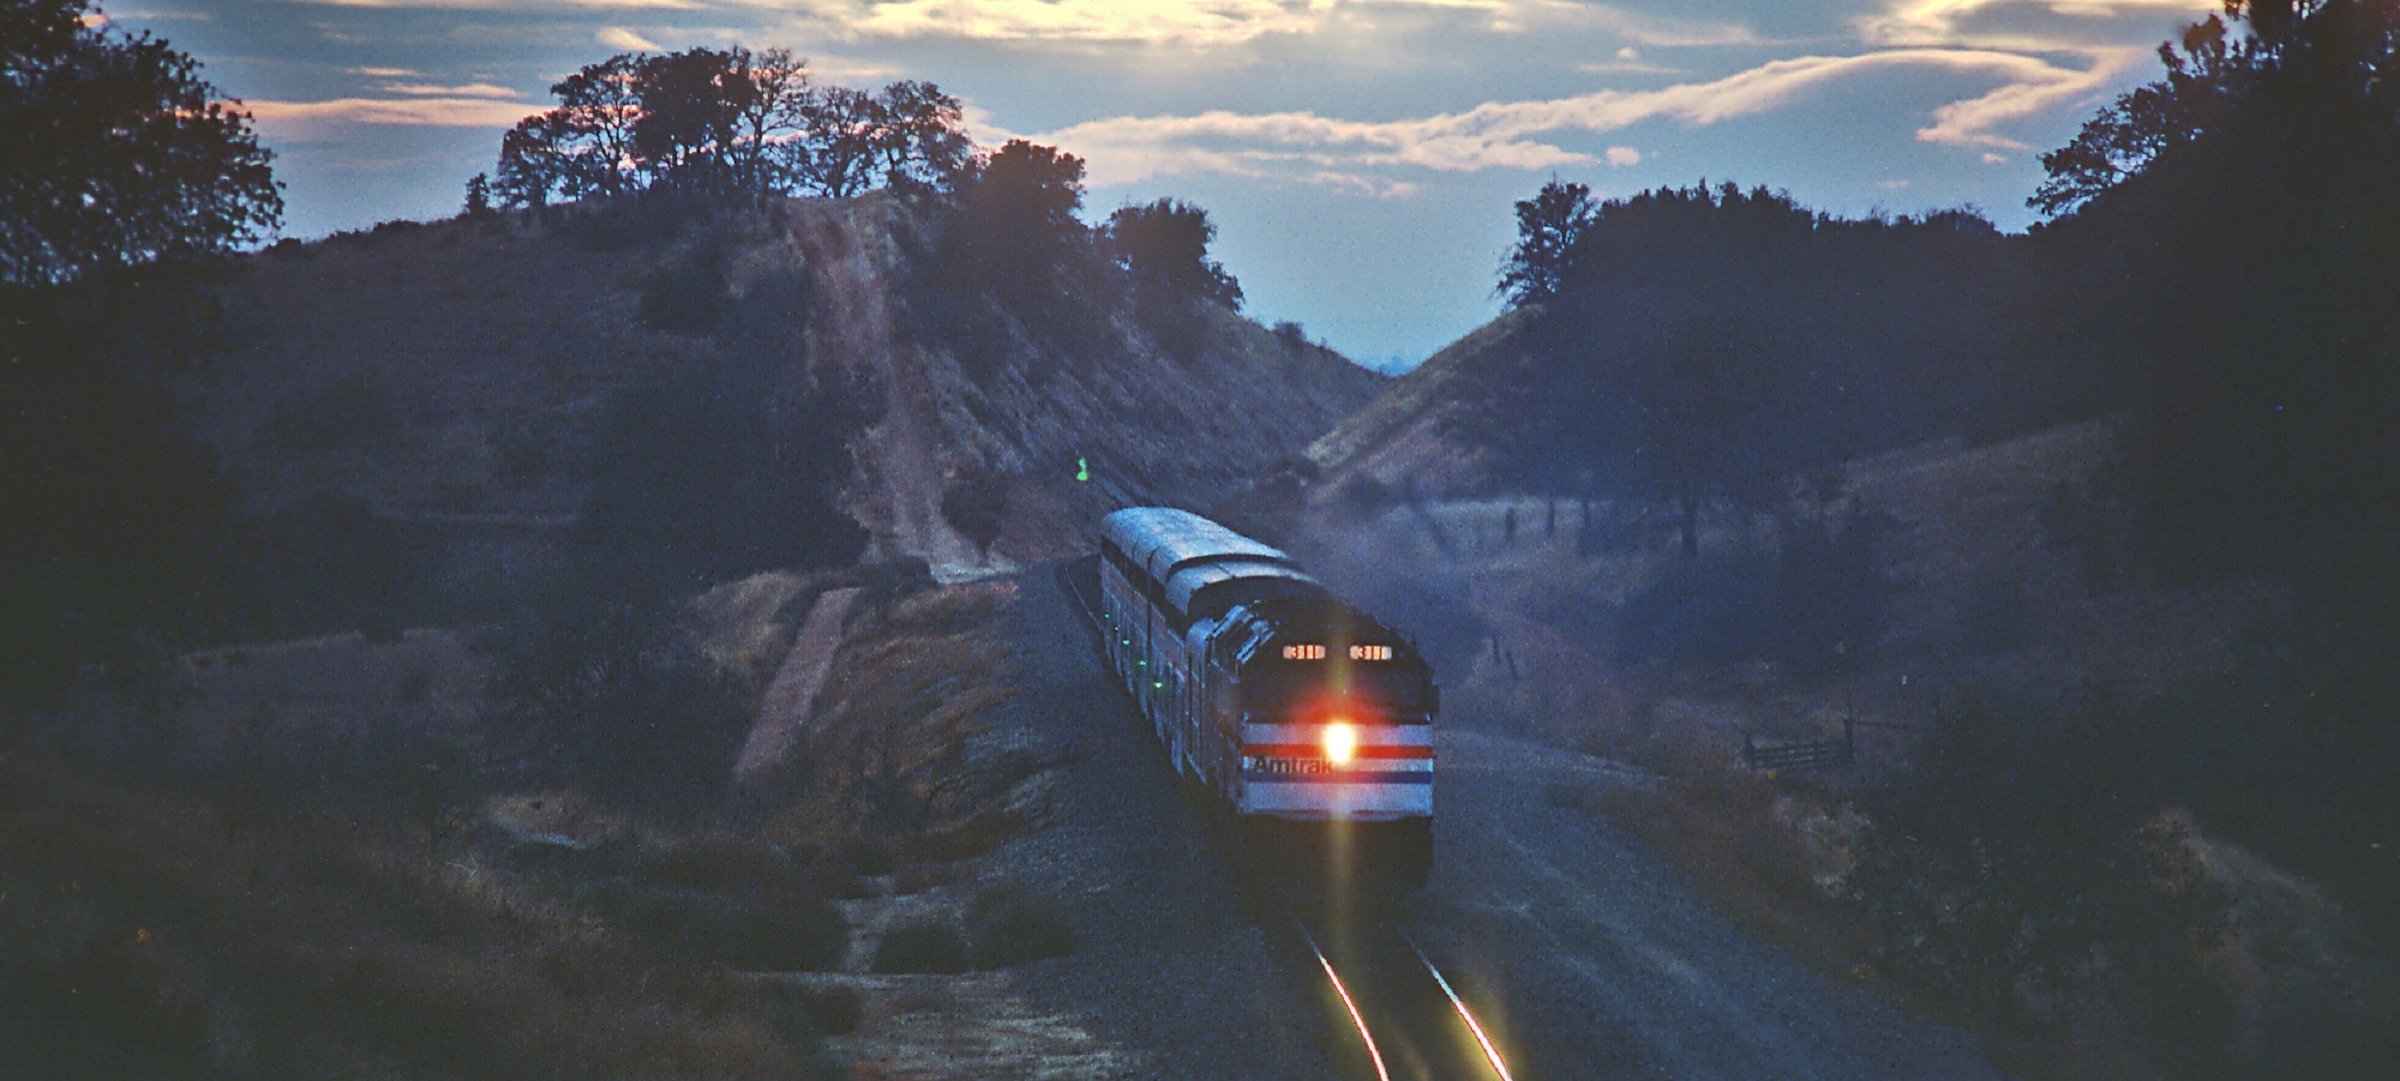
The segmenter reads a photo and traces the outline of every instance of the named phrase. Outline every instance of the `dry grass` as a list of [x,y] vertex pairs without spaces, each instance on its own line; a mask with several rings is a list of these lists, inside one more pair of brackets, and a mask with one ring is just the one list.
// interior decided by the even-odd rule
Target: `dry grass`
[[817,699],[818,708],[799,754],[780,783],[770,777],[756,787],[789,794],[790,801],[775,819],[779,835],[793,843],[827,846],[865,842],[926,860],[951,860],[985,851],[1025,824],[1037,810],[1026,803],[1025,784],[1043,765],[988,737],[983,718],[1016,694],[1013,649],[1000,625],[1015,597],[1015,584],[996,581],[940,588],[902,599],[885,611],[854,616],[869,621],[844,647]]
[[474,846],[431,853],[408,831],[314,807],[233,818],[202,797],[139,791],[56,757],[18,752],[0,760],[0,834],[9,857],[0,863],[0,999],[0,1054],[37,1077],[225,1074],[332,1077],[557,1075],[650,1078],[825,1075],[815,1034],[722,990],[702,969],[661,968],[640,936],[576,900],[557,878],[508,871]]
[[[1788,944],[1829,972],[1865,982],[1984,1033],[2026,1074],[2058,1077],[2153,1076],[2174,1054],[2105,1002],[2042,1003],[2048,1022],[2015,1026],[1890,974],[1897,951],[1852,896],[1847,870],[1865,826],[1835,779],[1767,778],[1730,766],[1745,734],[1773,743],[1838,735],[1842,719],[1924,726],[1971,688],[2037,703],[2100,686],[2133,701],[2228,664],[2230,643],[2245,624],[2289,607],[2278,586],[2263,581],[2169,587],[2129,574],[2094,594],[2072,553],[2042,534],[2041,511],[2061,485],[2082,483],[2109,452],[2110,422],[2089,422],[1978,447],[1944,441],[1855,462],[1846,475],[1851,500],[1899,521],[1886,558],[1904,583],[1885,634],[1832,673],[1803,678],[1772,665],[1627,665],[1610,660],[1619,607],[1675,559],[1653,529],[1622,525],[1603,507],[1603,549],[1577,553],[1578,508],[1562,503],[1555,532],[1545,536],[1546,504],[1529,498],[1458,499],[1300,530],[1304,560],[1369,608],[1413,590],[1441,596],[1419,610],[1479,636],[1477,647],[1440,668],[1447,711],[1650,767],[1665,779],[1650,786],[1544,792],[1550,801],[1602,806],[1736,918]],[[2232,927],[2205,963],[2216,988],[2140,990],[2161,1002],[2189,990],[2194,1002],[2230,995],[2229,1049],[2238,1056],[2280,1043],[2279,1062],[2311,1044],[2335,1048],[2331,1076],[2349,1076],[2338,1055],[2390,1045],[2355,1028],[2358,1018],[2392,1017],[2393,990],[2353,921],[2328,908],[2321,890],[2215,839],[2196,835],[2211,882],[2234,899]],[[1915,737],[1886,729],[1860,728],[1861,782],[1909,756]],[[1757,543],[1720,521],[1703,545]],[[1407,452],[1405,432],[1376,445]],[[1442,630],[1400,620],[1428,639]]]
[[806,576],[780,571],[764,573],[713,588],[692,601],[691,606],[703,654],[721,670],[738,676],[750,687],[762,687],[771,679],[792,643],[796,628],[786,613],[806,609],[795,603],[828,589],[825,575]]
[[1794,786],[1717,761],[1685,763],[1679,778],[1648,786],[1612,785],[1585,797],[1694,881],[1733,918],[1795,948],[1824,969],[1858,980],[1874,979],[1871,962],[1876,946],[1873,931],[1835,895],[1846,875],[1859,819],[1832,795],[1810,786]]

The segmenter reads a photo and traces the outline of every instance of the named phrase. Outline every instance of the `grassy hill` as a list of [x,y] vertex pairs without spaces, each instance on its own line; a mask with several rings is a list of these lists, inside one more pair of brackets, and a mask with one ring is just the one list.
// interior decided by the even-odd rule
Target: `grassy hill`
[[1133,501],[1200,503],[1213,499],[1366,402],[1384,379],[1316,346],[1289,342],[1221,307],[1194,305],[1162,314],[1121,297],[1093,301],[1067,352],[1051,327],[995,322],[983,341],[927,332],[926,289],[934,226],[925,210],[877,194],[852,201],[779,199],[764,206],[658,202],[559,208],[427,224],[399,223],[307,244],[287,242],[246,261],[216,298],[226,317],[214,357],[183,382],[199,431],[232,465],[252,511],[271,512],[335,494],[434,565],[435,579],[485,583],[539,561],[571,528],[611,450],[594,444],[613,393],[742,367],[771,387],[810,386],[832,407],[861,419],[840,503],[868,529],[870,558],[921,557],[938,567],[973,568],[988,561],[941,512],[944,492],[966,481],[1000,490],[1003,523],[989,556],[1004,563],[1063,554],[1102,511]]

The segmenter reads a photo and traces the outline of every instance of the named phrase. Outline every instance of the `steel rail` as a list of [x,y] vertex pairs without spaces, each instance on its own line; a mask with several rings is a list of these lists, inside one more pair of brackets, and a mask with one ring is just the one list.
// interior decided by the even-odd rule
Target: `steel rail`
[[1447,978],[1406,931],[1394,925],[1392,929],[1410,949],[1441,990],[1472,1035],[1476,1043],[1500,1081],[1513,1081],[1513,1076],[1500,1052]]
[[1292,923],[1326,975],[1343,1004],[1358,1034],[1364,1043],[1379,1081],[1390,1081],[1390,1076],[1380,1050],[1359,1008],[1331,962],[1302,922],[1294,917]]

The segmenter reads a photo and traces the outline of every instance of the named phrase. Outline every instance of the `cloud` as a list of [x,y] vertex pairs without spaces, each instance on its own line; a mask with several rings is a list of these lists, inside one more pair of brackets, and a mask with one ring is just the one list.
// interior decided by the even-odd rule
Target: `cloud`
[[303,3],[334,7],[370,9],[424,9],[516,11],[530,9],[637,10],[694,10],[702,6],[694,0],[298,0]]
[[1375,26],[1380,12],[1449,11],[1482,16],[1486,31],[1512,35],[1548,28],[1599,29],[1640,45],[1675,46],[1757,44],[1760,37],[1742,24],[1640,14],[1610,5],[1560,0],[1151,0],[1141,3],[1111,0],[806,0],[736,0],[754,6],[786,10],[797,6],[803,19],[821,31],[846,37],[943,37],[990,41],[1112,42],[1217,46],[1238,44],[1277,34],[1347,34]]
[[2057,67],[2035,58],[2002,53],[1992,56],[2013,58],[2015,64],[1995,60],[1995,68],[2013,68],[2017,79],[1977,98],[1945,104],[1934,111],[1934,124],[1918,131],[1916,137],[1927,142],[2021,150],[2030,149],[2024,142],[1997,133],[2000,125],[2075,103],[2094,96],[2142,63],[2146,55],[2144,49],[2128,48],[2089,50],[2090,67],[2082,71]]
[[443,85],[408,83],[394,83],[381,86],[382,91],[413,97],[446,97],[514,99],[520,95],[511,88],[488,83],[474,83],[459,85]]
[[2094,51],[2085,68],[2064,66],[2036,57],[1997,51],[1929,48],[1884,50],[1849,56],[1804,56],[1774,60],[1719,79],[1648,90],[1609,89],[1563,98],[1486,103],[1462,112],[1388,121],[1351,121],[1302,111],[1254,114],[1214,111],[1188,116],[1115,117],[1084,122],[1043,134],[1039,139],[1088,157],[1094,186],[1137,182],[1155,176],[1197,171],[1264,177],[1297,165],[1350,170],[1401,165],[1441,171],[1477,171],[1496,168],[1535,170],[1594,163],[1596,158],[1546,141],[1564,132],[1610,133],[1644,121],[1669,120],[1703,126],[1771,111],[1827,84],[1879,72],[1927,70],[1997,77],[2002,85],[1981,96],[1940,106],[1915,137],[1930,143],[2016,150],[2024,145],[1996,130],[2000,125],[2096,92],[2138,59],[2139,50]]
[[2010,159],[2004,155],[1988,151],[1980,154],[1980,159],[1984,164],[1995,165],[2007,163]]
[[1605,159],[1608,164],[1615,167],[1629,167],[1640,163],[1643,156],[1639,151],[1631,147],[1611,146],[1605,151]]
[[418,69],[403,67],[353,67],[344,69],[346,73],[376,78],[392,79],[421,77],[422,73]]
[[634,31],[621,26],[608,26],[594,34],[594,40],[603,45],[627,51],[663,51],[663,47]]
[[[2104,40],[2115,45],[2161,37],[2158,15],[2194,20],[2221,8],[2221,0],[1888,0],[1883,11],[1856,20],[1859,35],[1870,44],[1894,46],[1972,45],[2033,51],[2088,47]],[[2044,23],[2052,36],[2027,35],[2001,28],[2029,23],[2040,13],[2084,23],[2081,27],[2052,20]],[[2133,21],[2127,32],[2138,36],[2129,39],[2094,24]]]
[[539,104],[477,97],[429,97],[373,98],[350,97],[318,101],[253,100],[242,103],[266,134],[302,138],[329,125],[363,124],[442,127],[506,128],[543,109]]

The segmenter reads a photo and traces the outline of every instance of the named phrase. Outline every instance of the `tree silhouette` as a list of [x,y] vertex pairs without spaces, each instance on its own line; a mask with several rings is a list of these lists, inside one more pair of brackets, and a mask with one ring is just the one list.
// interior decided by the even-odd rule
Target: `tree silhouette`
[[962,104],[925,81],[895,81],[878,95],[842,86],[816,86],[809,79],[805,62],[779,48],[754,52],[740,46],[649,55],[623,54],[586,66],[552,87],[561,105],[521,121],[502,140],[496,190],[509,205],[542,206],[556,198],[606,197],[647,190],[766,193],[798,191],[845,199],[882,184],[915,192],[945,190],[968,165],[971,145],[962,127]]
[[0,285],[40,285],[66,281],[96,270],[222,252],[256,240],[280,224],[283,205],[266,150],[258,146],[247,115],[199,75],[199,62],[147,33],[126,35],[96,15],[84,0],[12,0],[0,8],[0,241]]
[[899,190],[927,191],[947,188],[967,165],[973,148],[962,127],[963,106],[930,82],[905,80],[887,85],[876,104],[881,129],[873,144],[886,186]]
[[778,152],[778,140],[804,127],[803,108],[813,90],[805,61],[780,48],[769,48],[753,54],[738,46],[729,52],[730,64],[743,75],[731,94],[735,134],[728,148],[729,166],[736,187],[753,193],[779,190],[792,184],[787,158]]
[[153,37],[117,32],[77,0],[13,0],[0,5],[0,463],[0,683],[0,705],[50,707],[87,676],[155,701],[174,654],[225,626],[234,562],[233,487],[211,452],[186,433],[158,370],[202,353],[215,311],[198,290],[207,267],[192,260],[253,240],[278,222],[283,206],[264,151],[255,144],[246,114],[219,102],[194,60]]
[[998,293],[1022,310],[1045,308],[1059,284],[1060,274],[1085,242],[1085,229],[1075,214],[1082,204],[1084,164],[1082,158],[1017,138],[969,166],[958,188],[959,221],[952,226],[949,258],[957,260],[957,270]]
[[1238,310],[1243,297],[1239,283],[1216,261],[1208,258],[1208,249],[1217,231],[1204,208],[1172,198],[1114,210],[1105,228],[1105,237],[1114,260],[1130,275],[1137,287],[1160,295],[1206,299]]
[[1540,302],[1556,295],[1576,254],[1579,240],[1597,219],[1598,209],[1593,203],[1588,185],[1562,182],[1553,177],[1533,198],[1515,203],[1520,240],[1504,260],[1497,291],[1505,295],[1513,306]]
[[471,219],[488,218],[493,212],[491,197],[492,185],[487,174],[480,172],[470,177],[467,183],[462,214]]
[[758,89],[749,77],[747,56],[695,47],[685,51],[644,57],[635,68],[634,91],[639,103],[631,126],[631,148],[654,178],[653,183],[687,191],[720,190],[729,186],[734,175],[734,149],[744,109]]
[[2159,49],[2167,78],[2124,95],[2086,125],[2071,144],[2043,158],[2050,175],[2031,202],[2061,217],[2051,228],[2065,266],[2084,269],[2066,294],[2083,302],[2079,320],[2110,335],[2096,347],[2130,359],[2154,421],[2131,449],[2147,472],[2145,530],[2157,550],[2210,562],[2293,561],[2297,538],[2321,529],[2400,527],[2386,444],[2400,428],[2400,371],[2385,348],[2400,328],[2400,163],[2400,7],[2357,0],[2234,4]]
[[940,508],[944,518],[988,560],[991,547],[1006,527],[1010,477],[996,470],[977,468],[960,471],[949,480],[942,495]]

